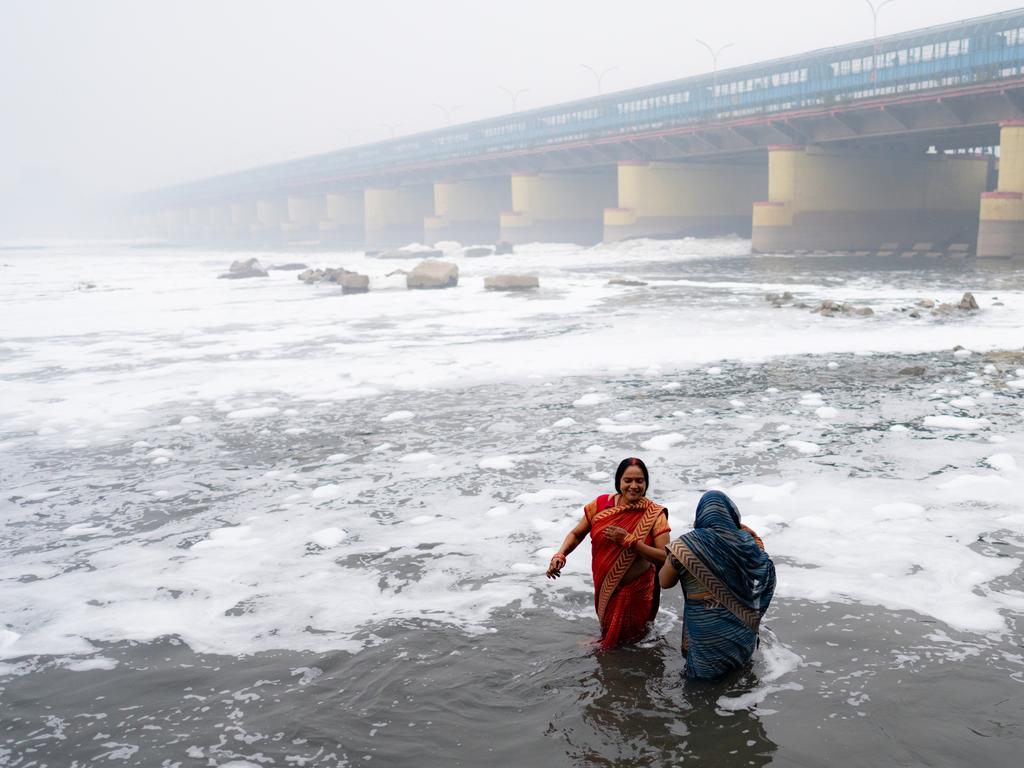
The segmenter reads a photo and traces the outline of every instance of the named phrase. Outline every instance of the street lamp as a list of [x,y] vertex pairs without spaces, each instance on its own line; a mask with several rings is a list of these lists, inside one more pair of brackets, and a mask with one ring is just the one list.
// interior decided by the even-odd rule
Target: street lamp
[[874,41],[877,37],[877,26],[878,16],[883,7],[896,0],[884,0],[876,5],[872,0],[865,0],[871,12],[873,21],[873,31],[872,38]]
[[876,74],[879,64],[879,56],[877,42],[877,28],[878,16],[883,7],[896,0],[884,0],[876,5],[872,0],[865,0],[871,12],[873,21],[872,46],[873,50],[871,80],[873,84],[876,80]]
[[461,105],[454,105],[449,107],[436,103],[432,105],[442,111],[445,115],[446,125],[450,126],[452,122],[452,117],[455,111],[461,107]]
[[712,61],[713,91],[712,89],[713,100],[713,104],[717,104],[718,93],[717,92],[717,80],[718,60],[721,53],[726,49],[733,46],[733,43],[727,43],[716,49],[704,41],[699,39],[695,39],[697,43],[705,48],[711,56]]
[[391,138],[395,138],[397,129],[403,125],[402,123],[380,123],[381,126],[390,130]]
[[595,78],[597,86],[597,92],[599,96],[602,92],[602,86],[603,78],[610,72],[616,69],[618,67],[613,66],[603,70],[599,71],[592,67],[586,64],[581,64],[580,66],[589,71]]
[[504,86],[498,86],[498,88],[508,94],[512,103],[512,112],[518,112],[518,100],[521,95],[529,90],[528,88],[519,89],[514,91]]

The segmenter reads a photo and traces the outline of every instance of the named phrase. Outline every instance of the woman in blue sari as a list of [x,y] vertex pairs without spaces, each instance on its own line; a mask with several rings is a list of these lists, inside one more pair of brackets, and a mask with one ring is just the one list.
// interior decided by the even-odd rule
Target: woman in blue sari
[[666,590],[681,581],[685,598],[683,622],[682,652],[686,658],[685,673],[690,678],[713,679],[748,663],[757,645],[757,632],[760,621],[774,594],[776,582],[774,565],[757,534],[741,524],[738,508],[727,495],[719,491],[709,491],[703,495],[697,506],[694,529],[668,545],[668,556],[659,573],[660,586]]

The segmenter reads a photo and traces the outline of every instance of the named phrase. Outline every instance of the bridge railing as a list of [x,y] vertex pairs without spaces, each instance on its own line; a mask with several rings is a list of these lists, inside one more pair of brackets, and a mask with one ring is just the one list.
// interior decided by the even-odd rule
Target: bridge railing
[[282,163],[156,192],[163,200],[246,196],[292,188],[343,184],[345,179],[380,171],[478,157],[527,152],[541,148],[757,116],[893,96],[1019,77],[1024,73],[1024,12],[1016,11],[763,63],[573,102]]

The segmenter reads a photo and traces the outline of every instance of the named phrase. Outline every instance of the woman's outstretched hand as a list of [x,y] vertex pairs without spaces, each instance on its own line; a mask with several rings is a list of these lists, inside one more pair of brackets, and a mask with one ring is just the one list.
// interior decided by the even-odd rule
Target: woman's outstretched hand
[[548,578],[555,579],[559,577],[562,568],[566,562],[565,556],[557,552],[551,559],[546,575]]

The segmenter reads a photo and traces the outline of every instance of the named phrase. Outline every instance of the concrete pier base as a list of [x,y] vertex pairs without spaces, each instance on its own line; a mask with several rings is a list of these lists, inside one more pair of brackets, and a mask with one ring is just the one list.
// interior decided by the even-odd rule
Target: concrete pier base
[[938,251],[950,243],[973,243],[977,237],[977,198],[986,187],[988,171],[988,158],[964,155],[911,155],[879,152],[825,151],[818,147],[774,146],[769,149],[769,199],[753,205],[752,248],[758,252],[788,252],[802,250],[850,251],[882,249],[885,244],[895,243],[902,249],[920,242],[933,243]]
[[500,238],[500,216],[502,211],[507,211],[512,205],[511,181],[508,176],[488,179],[476,179],[453,182],[439,182],[434,184],[434,213],[424,218],[424,238],[429,244],[448,239],[465,244],[477,244],[494,243]]
[[364,209],[365,241],[368,246],[383,247],[400,246],[424,240],[424,219],[434,213],[434,194],[433,185],[412,185],[388,188],[366,188],[364,195]]
[[614,206],[617,198],[617,178],[613,168],[601,168],[591,172],[536,174],[516,174],[511,177],[512,211],[503,212],[500,217],[500,239],[515,244],[535,242],[568,242],[586,245],[595,244],[602,241],[604,224],[603,215],[605,209]]
[[712,236],[734,234],[750,237],[752,224],[752,204],[768,195],[768,165],[711,163],[637,163],[631,162],[618,165],[618,207],[605,209],[603,233],[605,242],[640,237]]
[[1000,152],[997,191],[982,193],[980,203],[978,239],[976,253],[979,258],[1024,258],[1024,120],[1015,120],[1002,123],[1000,127]]

